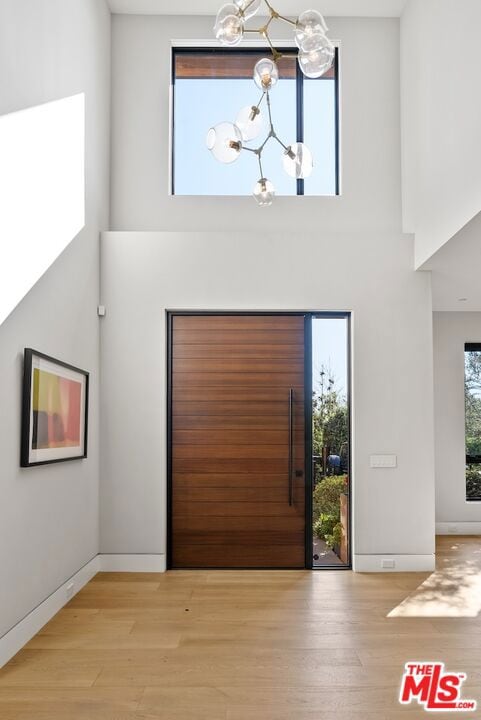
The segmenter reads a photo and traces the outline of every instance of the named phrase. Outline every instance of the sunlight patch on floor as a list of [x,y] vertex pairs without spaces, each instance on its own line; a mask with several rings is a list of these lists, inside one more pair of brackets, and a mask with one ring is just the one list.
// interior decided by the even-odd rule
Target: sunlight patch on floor
[[[433,573],[412,593],[387,615],[392,618],[407,617],[477,617],[481,609],[481,568],[479,564],[478,552],[473,553],[473,559],[460,558],[456,560],[449,556],[440,558],[438,562],[438,569]],[[455,553],[457,548],[454,544],[450,549]]]

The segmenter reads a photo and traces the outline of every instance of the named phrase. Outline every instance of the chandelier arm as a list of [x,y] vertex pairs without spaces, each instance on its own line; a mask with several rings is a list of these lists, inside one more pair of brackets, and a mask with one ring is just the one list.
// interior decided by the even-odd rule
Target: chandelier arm
[[275,132],[272,135],[272,136],[286,151],[289,149],[280,139]]
[[262,153],[262,152],[264,148],[271,136],[270,134],[269,134],[261,145],[257,150],[258,155],[259,154]]
[[263,171],[261,157],[261,155],[262,151],[260,150],[257,154],[259,167],[260,173],[260,178],[264,178]]
[[269,93],[270,92],[266,91],[266,97],[267,101],[268,113],[270,128],[272,134],[274,131],[272,117],[270,99]]
[[255,107],[258,109],[259,109],[262,102],[263,101],[266,94],[266,93],[264,90],[260,99]]
[[248,151],[253,153],[257,155],[258,149],[251,148],[244,145],[243,144],[242,150]]
[[265,28],[266,32],[273,19],[274,19],[274,17],[271,13],[271,15],[266,23]]
[[274,61],[275,62],[282,57],[282,53],[279,52],[274,46],[271,41],[268,33],[266,29],[263,33],[262,33],[267,41],[270,48],[271,49]]
[[279,14],[276,15],[277,19],[278,19],[294,26],[297,26],[297,22],[290,19],[286,17]]
[[269,0],[265,0],[265,4],[266,4],[271,14],[271,18],[279,19],[288,23],[292,25],[297,25],[296,21],[294,21],[284,16],[279,14],[275,9],[268,1]]

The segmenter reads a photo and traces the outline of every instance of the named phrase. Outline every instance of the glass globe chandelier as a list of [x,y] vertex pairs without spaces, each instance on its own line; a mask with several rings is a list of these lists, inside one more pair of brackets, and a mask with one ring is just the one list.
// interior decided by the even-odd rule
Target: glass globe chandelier
[[[303,142],[294,142],[287,145],[277,135],[272,118],[270,94],[279,80],[278,60],[283,56],[273,45],[268,32],[273,20],[280,20],[292,26],[298,51],[298,63],[303,74],[309,78],[319,78],[329,70],[335,58],[335,48],[327,36],[327,26],[321,13],[315,10],[302,11],[296,21],[280,15],[267,0],[235,0],[222,6],[218,12],[214,27],[215,36],[223,46],[234,46],[239,44],[246,33],[257,33],[266,40],[272,55],[261,59],[254,65],[253,78],[255,84],[262,94],[257,104],[242,108],[234,122],[222,122],[209,129],[206,140],[207,146],[217,160],[226,164],[235,162],[243,151],[248,151],[257,157],[260,176],[253,189],[253,195],[259,206],[270,206],[275,198],[275,189],[273,183],[265,177],[262,164],[262,153],[269,140],[275,140],[282,148],[282,165],[287,174],[296,179],[308,178],[313,168],[313,160],[311,152]],[[267,20],[262,27],[254,29],[246,28],[246,21],[255,15],[264,3],[267,9]],[[268,133],[257,148],[247,146],[261,134],[263,127],[263,118],[259,107],[264,103],[267,109],[268,119]]]

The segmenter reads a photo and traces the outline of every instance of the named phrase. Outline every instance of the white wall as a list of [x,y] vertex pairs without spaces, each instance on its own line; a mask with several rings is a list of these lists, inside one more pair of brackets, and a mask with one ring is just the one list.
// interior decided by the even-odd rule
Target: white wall
[[[357,231],[377,229],[398,232],[401,224],[400,190],[399,19],[379,19],[329,18],[330,37],[341,40],[342,170],[342,198],[305,197],[300,206],[297,198],[277,198],[276,207],[261,216],[254,212],[251,197],[168,197],[170,60],[172,39],[213,39],[213,19],[206,17],[160,17],[114,15],[112,31],[112,187],[111,230],[257,230],[264,223],[274,230],[310,230],[317,226],[324,231]],[[226,173],[235,172],[235,167],[225,167]],[[289,28],[285,37],[293,38]],[[253,183],[257,179],[253,165]]]
[[[280,310],[353,310],[354,402],[354,467],[355,551],[357,567],[363,567],[373,555],[376,569],[380,569],[379,555],[386,553],[404,556],[405,569],[430,569],[434,544],[433,422],[432,413],[432,319],[429,274],[412,272],[412,245],[404,235],[370,233],[348,234],[266,233],[108,233],[102,236],[102,291],[108,314],[102,322],[102,437],[101,552],[165,554],[166,410],[165,339],[165,309]],[[370,470],[369,454],[386,452],[398,454],[397,470]]]
[[481,312],[435,312],[433,329],[434,345],[434,389],[435,435],[436,521],[438,528],[444,532],[449,529],[442,524],[459,524],[458,532],[481,532],[481,503],[466,502],[465,485],[465,417],[464,394],[464,343],[469,342],[481,342]]
[[[86,226],[0,328],[0,637],[98,552],[99,418],[99,334],[96,313],[99,290],[99,231],[108,226],[108,202],[110,15],[103,0],[2,0],[0,7],[0,115],[79,93],[85,93],[86,111]],[[91,371],[89,454],[88,460],[28,469],[19,469],[22,356],[24,346],[30,346]]]
[[432,283],[433,309],[441,311],[481,311],[481,284],[479,280],[479,269],[481,265],[481,211],[458,233],[447,243],[438,250],[422,268],[431,271]]
[[415,267],[421,265],[481,210],[481,143],[479,137],[481,122],[481,94],[477,92],[481,62],[481,45],[479,41],[479,28],[481,24],[481,3],[476,0],[409,0],[401,18],[401,70],[403,181],[403,213],[404,231],[416,234]]

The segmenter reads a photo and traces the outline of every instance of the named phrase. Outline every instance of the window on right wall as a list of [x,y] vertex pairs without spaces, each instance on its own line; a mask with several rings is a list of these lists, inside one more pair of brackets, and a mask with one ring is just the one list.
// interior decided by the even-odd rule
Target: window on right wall
[[465,442],[466,464],[466,501],[481,501],[481,343],[466,343],[465,348]]

